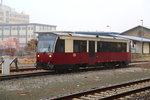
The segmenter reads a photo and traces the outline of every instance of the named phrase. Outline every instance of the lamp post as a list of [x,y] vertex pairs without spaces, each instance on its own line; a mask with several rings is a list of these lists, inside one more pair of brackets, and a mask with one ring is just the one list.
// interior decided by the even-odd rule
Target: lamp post
[[107,27],[109,28],[109,32],[111,32],[111,28],[108,24]]
[[141,24],[143,27],[143,20],[141,20]]

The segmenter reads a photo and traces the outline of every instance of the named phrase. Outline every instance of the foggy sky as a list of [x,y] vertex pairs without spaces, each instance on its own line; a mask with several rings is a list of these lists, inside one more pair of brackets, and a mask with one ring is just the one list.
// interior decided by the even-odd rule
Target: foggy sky
[[[150,8],[149,3],[150,5],[150,0],[3,0],[3,4],[15,8],[16,11],[21,12],[25,12],[25,13],[30,15],[30,22],[33,23],[39,23],[44,24],[57,25],[57,29],[66,31],[64,30],[81,31],[105,31],[122,32],[134,27],[141,25],[141,20],[143,20],[143,23],[145,27],[150,28]],[[111,27],[106,27],[109,25]]]

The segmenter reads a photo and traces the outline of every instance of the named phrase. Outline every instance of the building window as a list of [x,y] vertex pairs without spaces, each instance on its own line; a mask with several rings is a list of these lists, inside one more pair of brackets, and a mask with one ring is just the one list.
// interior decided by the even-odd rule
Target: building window
[[6,22],[9,23],[9,18],[6,18]]
[[51,30],[51,27],[49,27],[49,30]]
[[30,30],[33,30],[33,27],[31,27]]
[[20,38],[25,38],[27,36],[25,35],[19,35]]
[[51,27],[51,30],[56,30],[55,27]]
[[9,30],[9,27],[5,27],[4,30]]
[[86,52],[87,50],[87,41],[83,40],[74,40],[73,43],[73,52]]
[[10,12],[6,11],[6,16],[9,17],[9,13]]
[[21,30],[21,27],[18,26],[18,30]]
[[26,30],[26,27],[22,27],[22,30]]
[[16,28],[14,27],[12,27],[12,30],[16,30]]
[[18,37],[18,35],[10,35],[13,37]]

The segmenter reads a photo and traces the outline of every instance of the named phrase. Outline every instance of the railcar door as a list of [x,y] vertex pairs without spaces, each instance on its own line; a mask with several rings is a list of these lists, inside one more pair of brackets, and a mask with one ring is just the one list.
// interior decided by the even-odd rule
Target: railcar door
[[94,64],[95,62],[94,63],[95,59],[94,61],[95,56],[94,58],[95,54],[95,41],[89,41],[89,64]]

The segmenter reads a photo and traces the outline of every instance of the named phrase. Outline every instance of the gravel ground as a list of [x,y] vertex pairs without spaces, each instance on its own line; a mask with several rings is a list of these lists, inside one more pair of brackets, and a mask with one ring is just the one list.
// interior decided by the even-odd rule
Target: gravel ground
[[29,78],[20,79],[5,81],[1,81],[0,84],[0,100],[42,100],[47,98],[51,98],[55,96],[73,93],[86,90],[93,88],[109,86],[114,84],[118,84],[124,82],[135,80],[143,78],[149,78],[150,74],[150,63],[144,63],[146,64],[137,65],[134,67],[118,69],[90,71],[84,72],[72,73],[57,75],[59,74],[44,76]]

